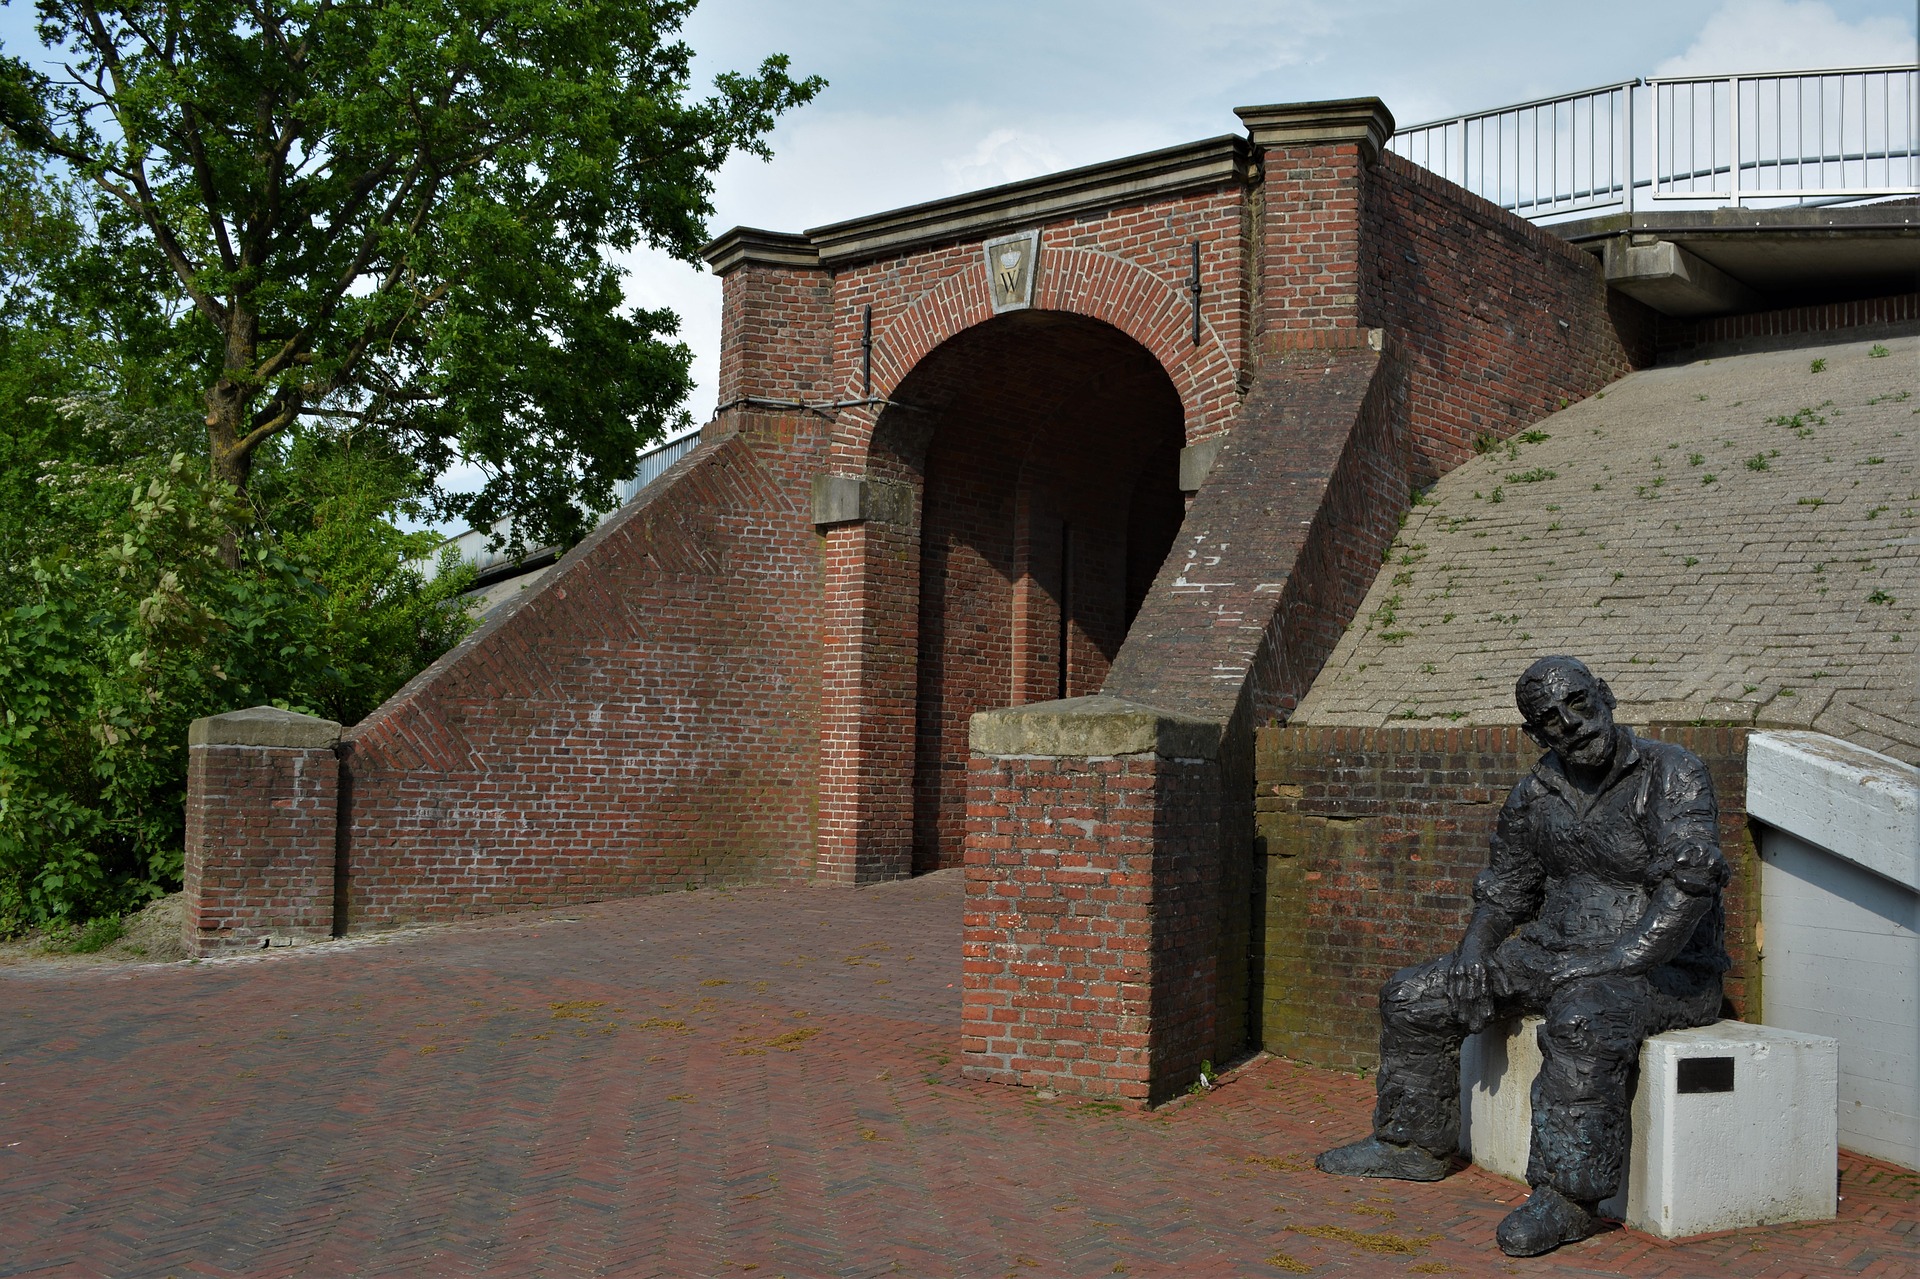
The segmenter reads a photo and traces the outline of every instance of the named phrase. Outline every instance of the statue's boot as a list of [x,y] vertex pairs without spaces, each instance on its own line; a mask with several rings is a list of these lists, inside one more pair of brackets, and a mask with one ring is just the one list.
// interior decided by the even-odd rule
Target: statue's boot
[[1562,1245],[1585,1238],[1594,1233],[1599,1225],[1592,1206],[1570,1199],[1551,1186],[1543,1184],[1533,1187],[1527,1202],[1506,1216],[1497,1227],[1496,1239],[1501,1250],[1509,1256],[1521,1257],[1541,1255]]
[[1321,1171],[1332,1174],[1418,1181],[1438,1181],[1450,1170],[1451,1163],[1417,1146],[1403,1145],[1370,1137],[1364,1140],[1324,1152],[1316,1158],[1315,1165]]

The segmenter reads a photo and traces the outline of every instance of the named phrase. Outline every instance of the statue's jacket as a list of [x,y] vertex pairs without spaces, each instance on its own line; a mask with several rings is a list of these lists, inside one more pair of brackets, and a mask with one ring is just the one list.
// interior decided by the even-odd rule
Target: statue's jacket
[[1730,965],[1724,946],[1724,915],[1717,893],[1729,876],[1718,841],[1718,811],[1710,777],[1702,761],[1684,748],[1636,736],[1616,725],[1617,743],[1610,772],[1590,798],[1568,778],[1558,755],[1549,751],[1511,791],[1498,819],[1489,864],[1475,882],[1474,897],[1520,924],[1501,949],[1502,966],[1553,967],[1568,958],[1604,952],[1641,923],[1667,881],[1692,898],[1711,894],[1713,901],[1675,957],[1647,974],[1656,985],[1690,987],[1716,980]]

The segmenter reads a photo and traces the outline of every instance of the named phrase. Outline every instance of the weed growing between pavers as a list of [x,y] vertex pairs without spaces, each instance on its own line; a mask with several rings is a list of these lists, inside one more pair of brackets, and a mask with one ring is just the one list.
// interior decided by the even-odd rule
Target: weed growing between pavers
[[1347,1227],[1332,1225],[1306,1226],[1287,1225],[1286,1230],[1316,1238],[1338,1240],[1370,1252],[1401,1255],[1417,1255],[1442,1238],[1442,1235],[1404,1236],[1390,1233],[1370,1234]]
[[760,1056],[770,1049],[786,1052],[796,1051],[807,1041],[821,1033],[820,1028],[802,1028],[780,1034],[763,1040],[752,1040],[744,1047],[734,1050],[733,1056]]

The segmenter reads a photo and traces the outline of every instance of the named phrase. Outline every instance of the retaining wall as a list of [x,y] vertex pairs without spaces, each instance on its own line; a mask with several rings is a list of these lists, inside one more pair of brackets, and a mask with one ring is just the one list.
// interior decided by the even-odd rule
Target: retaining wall
[[[1540,756],[1519,727],[1367,728],[1297,725],[1262,729],[1257,736],[1257,858],[1261,907],[1256,943],[1262,962],[1257,1040],[1272,1053],[1322,1066],[1350,1070],[1377,1065],[1379,987],[1397,969],[1445,953],[1457,943],[1472,909],[1472,881],[1488,860],[1488,839],[1507,793]],[[1655,724],[1637,732],[1690,748],[1708,764],[1719,803],[1722,848],[1734,875],[1725,892],[1727,949],[1734,962],[1725,984],[1732,1017],[1759,1020],[1760,996],[1755,930],[1759,905],[1759,866],[1745,815],[1745,729]]]

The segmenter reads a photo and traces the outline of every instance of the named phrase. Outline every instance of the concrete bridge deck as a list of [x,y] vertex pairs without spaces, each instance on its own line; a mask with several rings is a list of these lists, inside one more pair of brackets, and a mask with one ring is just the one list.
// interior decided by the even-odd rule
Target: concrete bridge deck
[[959,1072],[960,872],[867,888],[707,891],[610,902],[197,965],[11,967],[0,982],[0,1275],[616,1275],[621,1276],[1438,1274],[1709,1276],[1911,1275],[1920,1270],[1920,1179],[1880,1163],[1842,1156],[1838,1222],[1738,1232],[1671,1244],[1619,1229],[1535,1261],[1509,1262],[1492,1248],[1492,1229],[1522,1188],[1470,1168],[1437,1185],[1355,1183],[1311,1172],[1311,1153],[1364,1131],[1372,1092],[1367,1081],[1266,1058],[1247,1063],[1216,1090],[1145,1114],[962,1080]]

